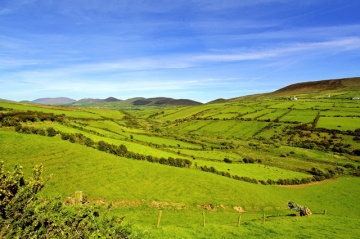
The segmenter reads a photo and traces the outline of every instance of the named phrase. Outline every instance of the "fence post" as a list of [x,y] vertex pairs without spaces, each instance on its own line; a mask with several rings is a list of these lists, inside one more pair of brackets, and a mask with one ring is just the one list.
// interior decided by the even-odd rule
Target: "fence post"
[[75,194],[75,205],[79,205],[82,201],[83,199],[82,195],[82,191],[76,191]]
[[238,222],[237,223],[237,227],[239,227],[241,223],[241,215],[242,217],[241,213],[239,213]]
[[265,223],[265,212],[263,212],[263,223]]
[[202,213],[203,217],[203,227],[205,227],[205,213],[203,209]]
[[324,210],[324,215],[328,214],[327,213],[327,210],[325,208]]
[[157,224],[157,228],[159,228],[162,215],[162,210],[160,210],[158,215]]

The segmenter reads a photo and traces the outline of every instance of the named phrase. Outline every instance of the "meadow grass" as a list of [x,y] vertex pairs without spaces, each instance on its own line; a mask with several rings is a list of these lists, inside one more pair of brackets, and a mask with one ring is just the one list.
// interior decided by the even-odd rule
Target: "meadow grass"
[[259,117],[265,114],[271,113],[271,112],[275,110],[272,109],[264,109],[260,110],[256,112],[244,115],[243,117],[246,118],[255,119],[253,118]]
[[[360,179],[344,175],[339,178],[306,185],[292,186],[267,186],[239,181],[193,168],[177,168],[144,161],[140,161],[119,157],[99,151],[95,149],[61,140],[60,135],[53,137],[15,133],[14,128],[1,127],[0,132],[0,160],[4,160],[7,171],[17,164],[24,166],[26,176],[30,175],[32,167],[37,164],[44,164],[44,176],[53,175],[41,194],[45,197],[59,196],[63,198],[73,195],[75,191],[82,190],[91,202],[114,202],[113,214],[126,215],[126,221],[134,224],[135,231],[149,238],[325,238],[356,238],[360,236],[358,226],[360,222],[359,209],[359,199]],[[45,129],[49,127],[68,133],[81,133],[97,142],[101,140],[115,145],[124,144],[129,150],[137,153],[159,157],[188,158],[199,166],[205,165],[236,175],[260,179],[301,178],[310,176],[295,170],[310,170],[313,166],[325,170],[351,163],[356,167],[360,165],[356,156],[291,147],[281,141],[290,138],[281,131],[291,128],[294,124],[233,120],[191,120],[194,116],[202,118],[208,115],[220,115],[227,116],[255,111],[267,107],[265,117],[287,112],[289,107],[294,108],[288,116],[303,122],[309,122],[316,117],[318,108],[336,104],[336,106],[320,113],[338,112],[358,112],[358,104],[353,102],[289,102],[268,101],[264,102],[239,102],[191,107],[179,107],[144,110],[131,110],[137,120],[148,127],[158,126],[166,137],[152,135],[151,131],[145,128],[133,128],[120,118],[125,114],[117,110],[103,112],[97,109],[73,110],[60,107],[29,106],[20,104],[4,103],[12,106],[0,105],[4,107],[25,111],[32,110],[47,112],[68,112],[70,117],[83,119],[69,119],[69,125],[50,122],[22,123],[26,125]],[[354,130],[360,123],[350,117],[325,117],[321,116],[317,126],[328,123],[327,127],[336,122],[336,129],[343,130],[347,129]],[[325,208],[328,212],[326,216],[318,214],[305,218],[284,216],[293,212],[286,209],[286,203],[290,200],[309,207],[316,213],[322,213]],[[235,161],[245,158],[260,159],[263,164],[226,164],[222,161],[225,157]],[[245,210],[240,228],[236,226],[239,213],[234,210],[233,206],[242,206]],[[360,143],[353,141],[353,136],[341,135],[343,143],[349,143],[356,148]],[[311,133],[305,139],[330,138],[326,133]],[[268,139],[274,135],[280,135],[284,139],[268,140],[250,139],[258,131],[257,137],[263,137]],[[164,210],[160,228],[155,227],[159,210]],[[206,213],[206,228],[202,224],[202,211]],[[196,144],[179,140],[174,137],[199,142]],[[263,212],[267,215],[265,224],[261,223]],[[302,140],[302,136],[296,135],[293,140]],[[203,147],[209,149],[214,146],[215,150],[199,150]],[[178,119],[185,119],[184,122],[170,122]],[[159,144],[161,148],[155,148],[150,144]],[[330,119],[330,122],[321,122],[322,119]],[[260,131],[271,124],[267,131]],[[212,210],[203,209],[211,206]],[[255,115],[261,115],[259,110]],[[151,121],[146,120],[150,115]]]
[[251,137],[260,130],[267,126],[270,123],[265,122],[255,121],[256,122],[242,121],[236,121],[236,125],[231,128],[231,129],[224,133],[225,136],[231,136],[245,138]]
[[279,109],[287,109],[293,106],[294,105],[294,101],[290,101],[292,102],[287,102],[275,103],[273,106],[272,104],[270,108]]
[[230,151],[216,150],[198,150],[184,149],[180,149],[180,153],[186,155],[196,158],[201,158],[218,161],[222,161],[226,158],[236,161],[242,160],[242,157],[238,154],[234,153]]
[[332,117],[336,116],[343,117],[352,117],[357,116],[355,117],[360,117],[360,112],[358,111],[347,111],[343,110],[339,111],[332,110],[328,110],[326,111],[321,111],[320,115],[326,117]]
[[[127,216],[127,220],[135,225],[135,230],[144,234],[149,238],[217,238],[221,237],[230,238],[237,238],[242,235],[251,238],[269,238],[269,233],[274,238],[303,237],[316,238],[326,236],[335,239],[340,233],[345,238],[359,235],[358,225],[359,221],[359,195],[355,192],[360,189],[360,178],[341,178],[319,184],[297,187],[263,186],[234,180],[197,170],[176,168],[147,162],[127,159],[107,154],[94,149],[60,140],[56,137],[44,140],[43,136],[19,134],[9,131],[0,130],[0,159],[5,161],[8,171],[16,164],[24,166],[26,174],[30,174],[31,168],[36,164],[44,164],[44,175],[54,174],[42,192],[42,196],[58,196],[65,197],[73,195],[75,191],[81,190],[92,200],[103,200],[107,202],[113,201],[115,206],[113,213]],[[315,216],[307,218],[276,217],[270,215],[284,215],[285,204],[289,199],[308,206],[315,212],[321,212],[325,209],[329,210],[327,216]],[[213,212],[206,212],[206,228],[202,226],[201,204],[212,204],[217,209]],[[238,213],[233,210],[233,206],[241,206],[248,212],[243,215],[241,228],[236,227]],[[163,204],[163,217],[160,229],[155,227],[157,213]],[[267,213],[266,223],[262,225],[262,209]],[[116,202],[126,202],[122,206]],[[178,205],[183,205],[181,209],[177,209]],[[150,205],[159,205],[154,207]]]
[[288,110],[286,109],[276,109],[276,111],[275,112],[271,112],[265,115],[258,118],[260,120],[266,120],[268,119],[272,121],[285,114]]
[[[165,151],[146,145],[137,143],[136,141],[132,141],[126,137],[126,135],[119,134],[113,133],[108,131],[95,128],[87,127],[94,131],[99,133],[100,135],[95,134],[84,131],[80,129],[76,129],[62,124],[50,122],[44,122],[46,123],[28,124],[30,126],[34,126],[38,128],[46,129],[51,127],[58,131],[66,133],[80,133],[96,142],[103,141],[112,144],[117,145],[121,145],[121,144],[125,145],[128,150],[134,152],[139,153],[145,155],[151,155],[159,157],[163,157],[167,158],[170,157],[177,158],[180,156],[174,152],[175,153]],[[56,136],[56,137],[60,139],[60,136]]]
[[358,128],[360,128],[360,117],[334,117],[320,117],[320,118],[317,124],[317,127],[320,128],[334,129],[341,130],[354,130]]
[[[320,199],[311,195],[320,195],[328,191],[356,190],[360,185],[353,182],[358,182],[359,178],[341,178],[332,182],[298,188],[290,188],[275,186],[263,186],[234,180],[198,170],[178,168],[142,161],[132,160],[111,155],[94,149],[60,140],[56,138],[43,138],[42,136],[18,134],[0,130],[0,142],[2,146],[1,158],[9,169],[16,164],[23,165],[26,171],[30,172],[32,167],[36,164],[44,164],[45,176],[54,173],[54,178],[50,180],[44,192],[45,195],[55,195],[59,193],[64,196],[71,195],[76,190],[83,190],[87,195],[112,200],[119,200],[124,199],[129,200],[142,199],[166,202],[182,203],[192,206],[204,203],[222,204],[226,206],[237,205],[251,207],[282,207],[285,201],[293,198],[301,202],[308,203],[313,202],[314,206],[337,205],[345,200],[352,202],[358,198],[358,194],[344,195],[324,195],[325,197],[338,198],[339,202],[324,202]],[[337,215],[345,208],[353,215],[358,213],[352,211],[353,205],[342,205],[338,210]],[[336,212],[335,208],[331,211]]]
[[124,117],[124,113],[123,112],[118,110],[102,109],[85,109],[87,110],[82,110],[84,111],[99,115],[104,118],[121,119]]
[[197,129],[196,132],[197,133],[203,135],[217,135],[221,132],[227,132],[235,126],[237,122],[232,120],[228,121],[212,121],[212,123],[204,125],[203,127]]
[[185,133],[198,130],[199,129],[206,126],[207,125],[212,124],[215,122],[211,120],[199,120],[197,121],[193,121],[182,123],[174,127],[171,127],[171,130],[175,131],[179,131],[180,132]]
[[291,111],[280,119],[282,121],[290,121],[297,122],[308,123],[313,122],[318,112],[314,110],[293,110]]
[[211,116],[212,118],[216,118],[221,120],[226,119],[230,119],[234,118],[238,116],[238,113],[219,113],[215,114],[207,114],[207,116]]
[[96,120],[98,121],[90,121],[82,122],[85,124],[85,128],[88,125],[94,127],[107,130],[110,131],[117,132],[121,132],[125,130],[123,129],[127,127],[124,127],[111,120],[100,120],[102,121]]
[[204,111],[205,108],[201,106],[197,106],[193,107],[182,107],[178,108],[178,110],[173,112],[170,114],[164,115],[163,120],[168,120],[172,121],[178,119],[189,117],[197,113]]

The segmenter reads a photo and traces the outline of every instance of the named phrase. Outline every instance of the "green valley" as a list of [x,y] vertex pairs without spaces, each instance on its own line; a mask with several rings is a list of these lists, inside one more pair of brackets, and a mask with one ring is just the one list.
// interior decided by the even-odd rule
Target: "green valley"
[[[27,176],[35,165],[44,165],[44,178],[52,175],[39,196],[46,198],[61,198],[64,202],[77,191],[83,191],[89,204],[99,205],[113,203],[112,214],[126,217],[124,223],[131,224],[136,236],[148,238],[323,238],[355,238],[360,235],[358,227],[360,220],[358,203],[360,186],[360,101],[341,97],[328,97],[329,91],[307,94],[291,88],[291,92],[303,93],[296,101],[285,93],[227,100],[222,103],[187,106],[137,106],[125,108],[112,104],[110,108],[79,108],[25,104],[10,102],[0,102],[0,161],[4,161],[6,170],[10,171],[17,165],[22,165]],[[313,216],[301,217],[286,206],[289,200],[311,208]]]

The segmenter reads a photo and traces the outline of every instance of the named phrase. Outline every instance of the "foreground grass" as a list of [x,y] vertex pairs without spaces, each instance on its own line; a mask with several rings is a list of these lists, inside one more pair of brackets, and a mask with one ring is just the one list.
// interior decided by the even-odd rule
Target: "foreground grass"
[[[153,225],[145,227],[138,228],[138,232],[145,232],[146,238],[358,238],[360,232],[357,225],[359,222],[358,220],[346,217],[326,216],[318,215],[304,218],[284,216],[269,218],[263,224],[261,216],[253,219],[249,218],[245,215],[242,216],[242,221],[240,227],[237,227],[237,215],[232,215],[230,223],[228,214],[216,214],[217,218],[206,218],[209,220],[204,228],[201,221],[201,214],[187,214],[184,218],[183,214],[174,213],[171,215],[165,215],[172,217],[171,219],[163,220],[160,228],[156,228],[156,215],[153,216]],[[172,218],[173,222],[172,225],[168,225]],[[216,219],[215,223],[212,223],[211,219]],[[188,220],[184,224],[183,220]],[[195,222],[194,218],[198,219]]]
[[[263,186],[237,181],[192,169],[183,169],[117,157],[93,149],[63,141],[59,139],[33,135],[18,134],[11,131],[0,130],[0,159],[5,161],[9,169],[16,164],[23,165],[28,174],[35,164],[44,164],[45,175],[54,174],[53,178],[48,182],[42,194],[47,197],[59,196],[65,198],[72,195],[77,190],[82,190],[93,202],[97,201],[114,202],[113,214],[126,215],[126,220],[133,224],[136,230],[149,238],[290,238],[357,238],[360,234],[358,227],[360,220],[359,214],[360,206],[358,202],[360,197],[357,193],[360,188],[360,179],[348,177],[308,186],[296,187]],[[325,208],[328,212],[327,216],[317,215],[304,218],[283,216],[292,212],[286,211],[285,204],[290,200],[309,206],[315,212],[321,213]],[[238,214],[232,207],[241,205],[247,212],[243,214],[241,227],[236,227]],[[209,205],[213,205],[214,211],[206,211],[206,227],[203,226],[201,205]],[[160,228],[155,228],[159,209],[164,210]],[[262,220],[263,210],[267,215],[265,225]]]

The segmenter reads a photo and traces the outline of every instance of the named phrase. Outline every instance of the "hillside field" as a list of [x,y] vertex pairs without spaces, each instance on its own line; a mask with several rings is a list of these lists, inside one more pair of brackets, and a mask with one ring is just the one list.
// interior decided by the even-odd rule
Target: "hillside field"
[[[218,104],[208,104],[200,106],[140,107],[124,109],[85,109],[0,102],[0,160],[5,162],[6,169],[11,170],[16,165],[22,165],[28,176],[35,165],[43,164],[45,177],[51,176],[40,196],[47,198],[60,197],[65,201],[80,189],[90,203],[101,204],[114,203],[111,213],[121,216],[126,216],[125,223],[129,223],[139,236],[147,238],[303,238],[356,238],[360,236],[359,196],[360,184],[360,101],[331,99],[303,99],[293,101],[276,99],[260,101],[240,100]],[[289,200],[311,208],[313,215],[308,217],[300,217],[286,207]],[[159,211],[162,212],[161,222],[157,228]]]

